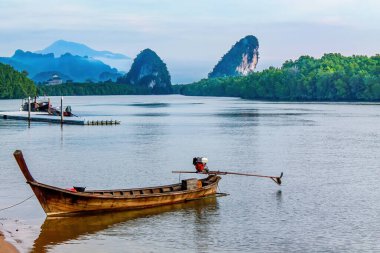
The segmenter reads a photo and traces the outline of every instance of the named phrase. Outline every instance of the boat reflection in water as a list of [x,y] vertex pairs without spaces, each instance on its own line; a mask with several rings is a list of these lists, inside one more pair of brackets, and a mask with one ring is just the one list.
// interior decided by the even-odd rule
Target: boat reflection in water
[[119,226],[128,221],[141,218],[145,218],[151,216],[157,216],[158,219],[161,214],[171,212],[185,212],[188,214],[195,214],[195,220],[202,219],[205,213],[215,212],[218,208],[216,196],[206,198],[177,204],[176,204],[130,211],[105,213],[94,215],[79,216],[56,218],[46,218],[44,222],[41,226],[40,234],[34,242],[31,252],[35,253],[40,252],[47,252],[55,246],[55,245],[64,244],[83,236],[93,235],[101,231]]

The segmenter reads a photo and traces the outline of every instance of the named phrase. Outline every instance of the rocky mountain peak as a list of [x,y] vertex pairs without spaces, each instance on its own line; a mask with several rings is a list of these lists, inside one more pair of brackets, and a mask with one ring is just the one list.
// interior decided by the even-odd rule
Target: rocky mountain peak
[[140,52],[134,60],[130,70],[127,75],[119,79],[119,82],[124,83],[146,87],[152,88],[154,90],[159,90],[163,92],[171,88],[171,78],[166,66],[166,65],[158,55],[152,50],[148,48]]
[[256,68],[258,62],[259,54],[258,50],[260,46],[256,37],[252,35],[248,35],[237,42],[232,47],[221,59],[208,76],[210,78],[222,77],[233,76],[245,76],[253,72]]

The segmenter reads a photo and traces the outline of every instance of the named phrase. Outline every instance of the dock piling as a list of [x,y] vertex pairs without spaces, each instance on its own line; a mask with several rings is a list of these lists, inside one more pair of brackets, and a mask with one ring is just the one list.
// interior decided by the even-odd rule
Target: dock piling
[[63,108],[63,96],[61,96],[61,125],[63,125],[63,113],[64,115]]
[[31,115],[31,108],[30,99],[30,95],[28,98],[28,120],[30,123]]

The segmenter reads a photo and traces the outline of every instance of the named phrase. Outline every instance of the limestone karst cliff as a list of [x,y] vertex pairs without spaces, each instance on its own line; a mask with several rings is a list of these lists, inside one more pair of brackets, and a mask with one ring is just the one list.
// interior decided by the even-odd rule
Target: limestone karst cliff
[[149,49],[145,49],[138,54],[133,63],[129,72],[123,77],[118,80],[119,83],[124,83],[146,87],[151,88],[159,93],[163,93],[167,92],[171,90],[171,78],[166,66],[166,65],[162,60],[153,50]]
[[248,35],[236,43],[221,59],[208,76],[210,78],[222,77],[231,76],[245,76],[253,72],[256,68],[258,62],[259,56],[258,48],[259,50],[259,44],[256,36]]

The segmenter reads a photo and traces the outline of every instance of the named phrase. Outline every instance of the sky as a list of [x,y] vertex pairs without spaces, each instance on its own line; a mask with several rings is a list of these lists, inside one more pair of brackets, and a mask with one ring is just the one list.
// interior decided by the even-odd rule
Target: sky
[[186,83],[205,78],[219,60],[238,40],[247,35],[255,35],[260,43],[258,70],[273,66],[279,67],[285,60],[296,59],[302,55],[321,56],[325,53],[335,52],[345,55],[374,55],[380,53],[380,0],[315,0],[311,1],[283,0],[109,0],[32,0],[0,0],[0,56],[11,56],[17,48],[33,52],[42,49],[59,39],[83,43],[97,50],[108,50],[135,58],[138,53],[147,47],[153,49],[166,63],[171,74],[173,83]]

